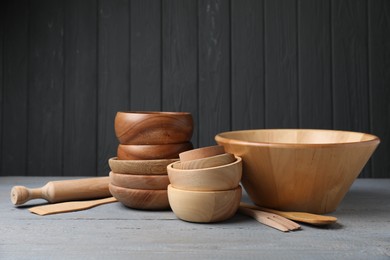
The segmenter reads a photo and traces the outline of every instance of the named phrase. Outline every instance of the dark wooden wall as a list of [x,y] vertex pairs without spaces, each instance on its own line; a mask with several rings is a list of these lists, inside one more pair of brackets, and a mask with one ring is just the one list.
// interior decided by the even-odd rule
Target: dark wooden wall
[[130,0],[33,0],[9,0],[1,2],[0,47],[0,175],[79,175],[88,176],[108,174],[107,159],[115,155],[117,143],[114,133],[113,122],[116,111],[125,110],[192,111],[196,125],[193,142],[196,147],[214,144],[214,136],[221,131],[256,128],[316,128],[339,129],[368,132],[378,135],[383,142],[361,175],[365,177],[390,177],[390,1],[386,0]]

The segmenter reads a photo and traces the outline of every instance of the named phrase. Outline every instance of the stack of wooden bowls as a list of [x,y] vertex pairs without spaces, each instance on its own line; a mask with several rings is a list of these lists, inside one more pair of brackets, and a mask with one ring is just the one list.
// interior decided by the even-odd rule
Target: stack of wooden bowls
[[193,145],[190,141],[193,133],[193,120],[190,113],[180,112],[118,112],[115,119],[115,133],[120,143],[117,152],[117,157],[109,159],[109,164],[111,169],[109,187],[111,194],[126,206],[138,209],[152,209],[156,210],[169,208],[167,192],[167,187],[169,183],[169,179],[167,173],[167,165],[179,160],[179,153],[193,149]]
[[241,158],[225,152],[223,146],[211,146],[180,153],[180,161],[171,163],[167,167],[168,175],[170,182],[168,189],[168,195],[170,206],[177,217],[186,221],[203,223],[224,221],[232,217],[238,209],[241,198],[242,190],[239,184],[242,174],[242,162]]

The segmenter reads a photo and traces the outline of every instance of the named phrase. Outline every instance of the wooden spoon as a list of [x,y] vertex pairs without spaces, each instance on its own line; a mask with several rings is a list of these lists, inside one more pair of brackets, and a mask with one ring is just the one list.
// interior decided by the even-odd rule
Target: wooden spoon
[[330,216],[320,215],[303,212],[288,212],[271,209],[261,207],[241,202],[239,207],[244,207],[252,209],[264,211],[276,214],[284,217],[288,219],[313,225],[318,225],[318,226],[331,224],[336,222],[337,218]]
[[117,202],[117,199],[113,197],[109,197],[107,198],[95,200],[81,201],[74,201],[59,203],[40,206],[29,208],[29,211],[36,214],[40,215],[44,215],[62,213],[70,212],[88,209],[99,205],[115,202]]
[[300,229],[300,225],[288,219],[283,217],[276,214],[266,212],[242,206],[239,207],[239,212],[243,214],[247,215],[255,219],[259,222],[265,225],[272,227],[281,231],[286,232]]

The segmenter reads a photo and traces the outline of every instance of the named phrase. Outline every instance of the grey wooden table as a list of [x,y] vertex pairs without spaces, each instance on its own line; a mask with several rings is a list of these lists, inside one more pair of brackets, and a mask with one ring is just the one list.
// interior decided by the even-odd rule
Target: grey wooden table
[[[26,210],[30,206],[43,203],[43,200],[30,201],[26,206],[17,208],[12,205],[9,198],[11,187],[15,185],[22,185],[30,187],[39,187],[51,180],[66,179],[55,177],[51,178],[35,177],[0,177],[0,259],[153,259],[304,259],[390,259],[390,179],[357,179],[338,209],[332,215],[338,217],[338,223],[324,228],[318,228],[306,225],[300,231],[284,233],[263,225],[248,217],[238,214],[228,221],[217,224],[196,224],[178,220],[171,211],[160,211],[156,212],[133,210],[116,203],[100,206],[84,211],[44,216],[35,215]],[[244,194],[244,200],[249,200]]]

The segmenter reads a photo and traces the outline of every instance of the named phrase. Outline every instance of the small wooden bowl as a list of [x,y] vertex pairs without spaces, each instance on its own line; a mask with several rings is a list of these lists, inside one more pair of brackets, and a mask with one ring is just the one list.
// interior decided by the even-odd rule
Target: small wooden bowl
[[159,210],[169,209],[170,208],[167,194],[167,190],[154,190],[132,189],[119,187],[110,183],[109,185],[109,189],[112,195],[119,201],[126,206],[132,208],[136,209]]
[[200,159],[203,158],[209,157],[225,153],[224,147],[220,145],[215,145],[217,146],[212,146],[204,147],[183,152],[179,154],[180,161],[182,162]]
[[218,143],[224,146],[226,151],[242,157],[244,164],[242,184],[252,201],[259,206],[287,211],[301,211],[320,214],[331,212],[335,210],[362,169],[380,142],[378,137],[369,134],[354,132],[330,130],[290,129],[263,129],[259,130],[245,130],[220,133],[215,138]]
[[119,160],[144,160],[165,159],[170,159],[179,158],[179,155],[181,152],[193,149],[193,146],[191,142],[187,142],[185,143],[170,144],[156,145],[125,145],[119,144],[117,152],[117,156]]
[[168,187],[168,195],[170,206],[177,217],[185,221],[203,223],[218,222],[226,220],[232,217],[236,212],[239,206],[242,194],[242,190],[241,186],[231,190],[219,191],[193,191],[183,190],[175,188],[170,184]]
[[226,153],[222,154],[209,157],[198,159],[196,160],[186,161],[171,165],[175,168],[187,170],[192,169],[201,169],[220,166],[232,163],[232,162],[236,161],[236,159],[234,155],[229,153]]
[[153,190],[160,190],[167,189],[167,187],[170,183],[169,180],[168,175],[140,175],[122,174],[111,172],[109,174],[110,179],[110,183],[116,186],[124,188],[136,189]]
[[121,144],[141,145],[150,144],[165,144],[189,142],[191,139],[193,131],[193,119],[191,114],[186,112],[140,112],[137,111],[133,112],[117,112],[115,119],[115,132],[118,139]]
[[181,162],[176,162],[169,165],[167,167],[168,174],[170,182],[173,187],[180,189],[196,191],[217,191],[233,189],[237,187],[241,179],[242,173],[242,161],[240,157],[236,157],[236,161],[232,163],[225,165],[215,167],[200,169],[184,170],[175,168],[174,164],[177,164]]
[[116,157],[112,157],[114,158],[110,158],[108,162],[111,170],[116,173],[124,174],[141,175],[167,175],[167,165],[168,165],[179,160],[178,158],[174,159],[170,159],[148,160],[120,160]]

